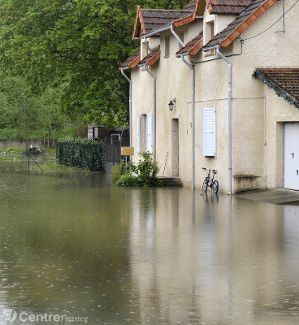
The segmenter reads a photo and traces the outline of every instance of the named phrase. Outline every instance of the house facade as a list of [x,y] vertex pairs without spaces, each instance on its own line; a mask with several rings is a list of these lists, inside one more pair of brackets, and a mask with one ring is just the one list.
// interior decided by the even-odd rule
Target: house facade
[[204,167],[218,170],[217,176],[221,191],[229,194],[248,189],[282,187],[299,190],[299,46],[298,30],[299,4],[297,0],[234,0],[230,1],[210,0],[195,0],[182,10],[150,10],[137,8],[133,37],[140,39],[140,51],[120,65],[120,69],[130,82],[130,108],[131,144],[135,149],[134,161],[139,161],[141,152],[150,151],[159,163],[161,176],[180,177],[184,185],[200,188],[205,175]]

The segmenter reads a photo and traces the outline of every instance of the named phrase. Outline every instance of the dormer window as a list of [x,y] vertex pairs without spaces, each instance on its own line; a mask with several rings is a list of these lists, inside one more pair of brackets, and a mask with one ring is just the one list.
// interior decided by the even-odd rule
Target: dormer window
[[[211,40],[214,38],[215,34],[215,27],[214,20],[213,20],[206,23],[206,44]],[[207,56],[215,55],[216,53],[215,49],[214,49],[207,52],[206,55]]]

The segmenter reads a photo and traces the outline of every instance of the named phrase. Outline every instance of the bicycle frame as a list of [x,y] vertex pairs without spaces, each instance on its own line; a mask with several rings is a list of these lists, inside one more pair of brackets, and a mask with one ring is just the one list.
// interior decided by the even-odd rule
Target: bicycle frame
[[[217,170],[213,170],[209,169],[208,172],[207,176],[206,176],[202,185],[202,189],[206,192],[206,191],[208,187],[212,189],[211,190],[216,192],[217,193],[218,193],[219,187],[219,183],[216,179],[215,181],[215,175],[217,174]],[[201,168],[206,171],[208,170],[205,168]],[[213,174],[212,178],[211,176],[211,171]]]

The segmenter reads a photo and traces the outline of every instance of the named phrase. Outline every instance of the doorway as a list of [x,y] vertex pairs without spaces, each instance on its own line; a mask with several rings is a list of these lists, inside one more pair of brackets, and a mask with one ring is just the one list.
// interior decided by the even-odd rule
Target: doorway
[[299,190],[299,123],[286,123],[284,130],[284,187],[290,189]]

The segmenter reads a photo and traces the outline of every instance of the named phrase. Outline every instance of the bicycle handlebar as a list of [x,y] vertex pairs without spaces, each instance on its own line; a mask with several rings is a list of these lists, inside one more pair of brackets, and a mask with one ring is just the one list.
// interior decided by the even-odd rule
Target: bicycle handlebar
[[[214,170],[209,169],[209,171],[211,171],[215,174],[219,173],[218,172],[218,170],[212,169]],[[207,170],[207,168],[203,167],[202,166],[202,170],[208,171]]]

